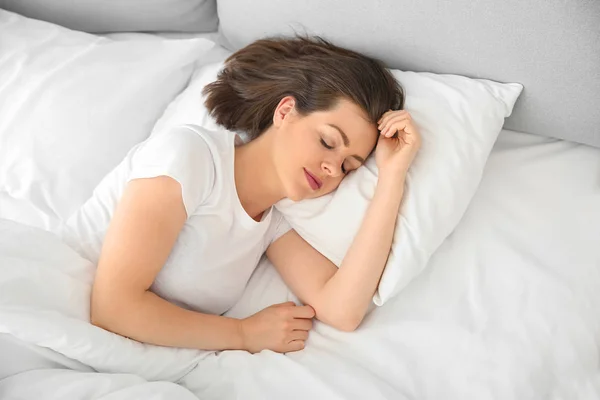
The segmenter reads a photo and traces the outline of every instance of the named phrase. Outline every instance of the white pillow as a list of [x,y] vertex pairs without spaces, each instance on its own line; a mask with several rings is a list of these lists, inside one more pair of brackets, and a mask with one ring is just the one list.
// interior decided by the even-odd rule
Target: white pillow
[[[397,223],[390,256],[374,299],[375,304],[382,305],[402,289],[424,269],[431,255],[458,224],[477,188],[488,156],[506,117],[510,115],[515,102],[522,91],[522,85],[514,83],[505,84],[453,75],[439,75],[428,73],[405,72],[394,70],[393,74],[406,90],[406,107],[422,134],[423,144],[407,176],[403,201]],[[373,156],[364,166],[347,177],[336,191],[328,196],[296,203],[286,199],[276,205],[296,231],[314,247],[339,267],[361,223],[377,184],[377,170]]]
[[[156,135],[168,131],[172,128],[184,124],[194,124],[212,130],[223,130],[224,128],[218,125],[214,119],[210,115],[207,108],[204,105],[205,96],[203,96],[202,91],[207,84],[215,81],[219,72],[223,66],[223,62],[218,62],[198,68],[194,73],[187,88],[178,95],[171,103],[156,123],[152,131],[151,135]],[[221,47],[210,52],[210,59],[223,61],[231,52]]]
[[[403,86],[407,95],[405,108],[411,113],[423,136],[422,147],[407,177],[403,204],[396,228],[391,254],[374,299],[375,304],[381,305],[405,286],[422,271],[431,255],[457,225],[475,192],[491,149],[502,127],[505,117],[509,116],[523,86],[515,83],[504,84],[486,80],[469,79],[463,76],[393,71],[394,76]],[[335,192],[327,196],[295,203],[287,199],[275,204],[297,232],[314,247],[339,266],[357,231],[374,192],[377,180],[377,171],[374,158],[369,158],[365,166],[350,174]],[[203,104],[202,87],[216,79],[223,63],[206,66],[196,71],[188,88],[180,94],[157,123],[152,134],[157,134],[181,123],[193,123],[211,129],[220,129],[209,115]]]
[[[0,10],[0,189],[16,201],[26,201],[47,215],[54,222],[65,220],[88,198],[97,184],[125,155],[133,145],[147,138],[155,122],[170,102],[184,87],[192,74],[195,62],[201,54],[216,45],[204,39],[118,42],[88,34],[74,31]],[[12,218],[0,211],[0,217]]]

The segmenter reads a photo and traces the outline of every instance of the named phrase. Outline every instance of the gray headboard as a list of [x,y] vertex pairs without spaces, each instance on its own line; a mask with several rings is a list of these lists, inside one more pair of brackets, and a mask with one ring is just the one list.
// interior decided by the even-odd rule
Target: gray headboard
[[260,37],[297,32],[321,35],[337,44],[359,51],[384,61],[388,67],[406,70],[458,74],[474,78],[483,78],[504,82],[521,82],[525,88],[511,116],[505,123],[505,128],[584,143],[600,147],[600,0],[457,0],[451,1],[429,0],[301,0],[217,0],[222,44],[234,51]]

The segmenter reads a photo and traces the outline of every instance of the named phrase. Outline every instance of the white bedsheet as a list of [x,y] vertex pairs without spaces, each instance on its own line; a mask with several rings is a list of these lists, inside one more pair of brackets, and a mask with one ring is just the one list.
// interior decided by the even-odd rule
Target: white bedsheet
[[[342,333],[317,323],[305,351],[286,355],[264,352],[254,356],[241,352],[226,352],[206,358],[181,382],[203,399],[243,398],[412,399],[600,399],[599,345],[600,341],[600,150],[525,134],[503,131],[488,163],[481,186],[458,228],[436,253],[426,272],[392,302],[372,312],[359,330],[353,333]],[[257,271],[258,280],[251,282],[253,289],[232,312],[236,315],[244,314],[249,303],[260,306],[290,298],[266,260]]]
[[[46,235],[0,221],[0,244],[13,243],[0,249],[0,332],[9,332],[28,345],[47,347],[104,373],[100,374],[60,368],[26,371],[0,381],[0,398],[51,398],[63,386],[62,398],[158,398],[188,398],[191,392],[203,399],[309,399],[546,399],[600,399],[600,150],[503,130],[488,163],[481,185],[460,225],[435,254],[425,272],[394,300],[373,311],[355,333],[343,333],[317,322],[304,351],[283,355],[267,351],[254,355],[239,351],[209,353],[144,346],[93,327],[86,321],[86,295],[91,277],[89,267]],[[253,276],[245,295],[228,314],[242,317],[269,304],[293,298],[267,261],[263,261]],[[169,382],[155,383],[151,380],[177,381],[181,386]],[[50,261],[41,256],[52,253]],[[24,235],[18,241],[15,231]]]

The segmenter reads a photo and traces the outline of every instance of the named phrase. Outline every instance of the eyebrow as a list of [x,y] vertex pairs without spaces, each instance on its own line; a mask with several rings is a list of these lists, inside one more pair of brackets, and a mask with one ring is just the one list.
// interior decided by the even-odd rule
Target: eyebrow
[[[349,147],[350,142],[348,137],[343,130],[336,125],[334,124],[330,124],[328,123],[327,125],[337,130],[340,134],[342,138],[345,147]],[[355,155],[350,156],[354,158],[362,164],[364,164],[365,161],[361,156]]]

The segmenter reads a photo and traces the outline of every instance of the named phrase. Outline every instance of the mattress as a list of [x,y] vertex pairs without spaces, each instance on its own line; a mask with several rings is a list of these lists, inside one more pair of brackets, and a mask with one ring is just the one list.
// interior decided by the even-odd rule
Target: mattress
[[[424,272],[394,299],[371,312],[357,331],[350,333],[339,332],[317,321],[304,351],[284,355],[268,351],[253,355],[238,350],[205,354],[194,363],[192,368],[170,382],[154,382],[145,374],[89,373],[89,367],[65,360],[63,355],[50,356],[51,350],[38,351],[28,343],[0,335],[0,347],[27,361],[4,373],[6,378],[0,381],[0,397],[40,398],[62,386],[71,387],[74,398],[83,398],[91,392],[112,398],[145,398],[150,392],[157,398],[193,398],[212,399],[247,398],[408,399],[600,399],[600,289],[600,149],[503,129],[490,156],[480,186],[460,224],[436,252]],[[262,260],[248,286],[248,290],[228,315],[243,315],[292,296],[266,258]]]

